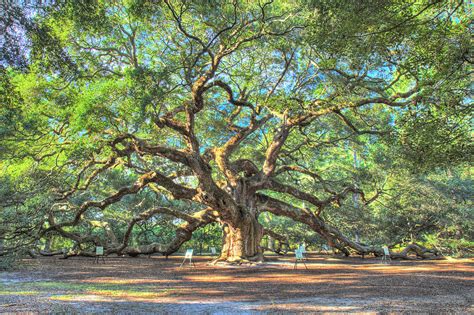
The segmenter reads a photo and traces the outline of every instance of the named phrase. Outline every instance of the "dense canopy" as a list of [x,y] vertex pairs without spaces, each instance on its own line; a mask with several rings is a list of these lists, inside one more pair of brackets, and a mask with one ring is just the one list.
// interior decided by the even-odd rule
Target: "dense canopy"
[[[275,238],[281,244],[305,241],[313,245],[327,243],[342,253],[381,254],[381,245],[404,246],[413,241],[436,247],[438,239],[454,240],[472,246],[472,185],[469,162],[473,155],[470,98],[472,60],[469,7],[465,1],[399,0],[345,1],[316,0],[270,1],[195,1],[99,0],[14,4],[7,2],[0,4],[1,51],[0,164],[0,231],[5,253],[24,251],[47,254],[66,249],[66,256],[92,255],[95,246],[104,246],[107,254],[173,254],[187,241],[220,247],[220,260],[237,261],[262,258],[263,248],[281,250],[273,245]],[[412,251],[422,258],[438,253],[413,243],[393,257],[406,257]]]

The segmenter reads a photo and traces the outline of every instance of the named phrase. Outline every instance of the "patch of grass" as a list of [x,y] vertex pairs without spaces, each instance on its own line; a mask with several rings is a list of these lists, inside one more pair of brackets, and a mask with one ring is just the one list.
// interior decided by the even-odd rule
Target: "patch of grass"
[[136,299],[153,299],[158,298],[168,293],[173,290],[164,290],[157,292],[144,291],[126,290],[94,290],[88,291],[81,292],[74,294],[68,294],[52,296],[50,299],[54,300],[65,301],[72,301],[80,299],[81,295],[93,295],[97,296],[113,298]]
[[37,287],[42,289],[55,290],[64,290],[81,291],[87,289],[88,289],[93,286],[86,284],[70,282],[66,282],[46,281],[40,281],[31,284],[32,286]]
[[31,283],[30,286],[40,289],[71,291],[76,291],[109,290],[122,290],[127,287],[133,288],[133,290],[138,291],[144,290],[144,291],[148,290],[153,286],[142,286],[144,285],[129,286],[117,284],[99,283],[100,284],[95,283],[91,284],[91,283],[62,282],[48,281],[41,281],[39,282]]
[[67,301],[72,301],[83,295],[93,295],[105,297],[132,299],[154,299],[170,293],[174,289],[156,289],[156,286],[131,285],[100,283],[98,284],[53,281],[39,281],[37,282],[7,284],[0,284],[0,295],[28,295],[47,294],[45,295],[57,294],[50,297],[52,300]]
[[171,290],[165,290],[157,292],[142,291],[130,290],[95,290],[93,291],[89,291],[85,293],[89,294],[112,297],[129,298],[139,298],[148,299],[157,298],[164,295],[170,291]]
[[77,297],[77,295],[74,295],[71,294],[67,295],[59,295],[50,297],[51,300],[68,301],[72,301],[76,299]]
[[0,290],[0,295],[19,295],[23,296],[32,295],[36,295],[40,293],[41,292],[35,291],[26,291],[4,290]]
[[0,282],[0,295],[17,296],[22,296],[35,295],[46,296],[51,300],[61,302],[76,301],[80,301],[83,296],[90,295],[107,299],[140,300],[154,300],[169,294],[177,290],[168,288],[161,288],[154,285],[142,285],[107,283],[88,283],[69,281],[37,281],[35,282],[18,282],[12,283]]

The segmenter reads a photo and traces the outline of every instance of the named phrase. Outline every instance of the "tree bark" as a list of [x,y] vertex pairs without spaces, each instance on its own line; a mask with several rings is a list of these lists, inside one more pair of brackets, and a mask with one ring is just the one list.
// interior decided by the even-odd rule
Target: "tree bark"
[[223,229],[223,245],[221,255],[219,260],[225,260],[231,262],[256,261],[263,261],[263,255],[260,245],[263,235],[263,228],[257,219],[256,215],[250,211],[243,214],[241,220],[237,224],[225,223]]

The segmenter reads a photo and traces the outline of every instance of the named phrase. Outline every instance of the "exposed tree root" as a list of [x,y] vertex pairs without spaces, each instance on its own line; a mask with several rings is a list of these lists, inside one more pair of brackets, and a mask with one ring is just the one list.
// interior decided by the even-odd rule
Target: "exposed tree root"
[[264,262],[261,260],[238,259],[233,260],[223,259],[216,259],[214,260],[208,264],[213,266],[217,265],[226,266],[243,266],[247,265],[250,266],[260,264]]

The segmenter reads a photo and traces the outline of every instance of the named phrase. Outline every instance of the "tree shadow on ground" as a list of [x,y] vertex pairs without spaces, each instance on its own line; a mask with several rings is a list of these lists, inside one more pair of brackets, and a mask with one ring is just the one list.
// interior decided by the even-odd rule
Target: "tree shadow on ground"
[[209,266],[210,257],[195,257],[196,268],[186,266],[179,268],[183,257],[175,256],[166,259],[162,257],[144,258],[109,258],[105,264],[93,264],[91,259],[78,258],[65,260],[43,259],[36,261],[27,261],[29,273],[3,273],[1,278],[0,305],[7,303],[15,295],[20,304],[29,299],[39,310],[45,307],[70,307],[94,312],[102,310],[114,311],[130,309],[156,311],[165,310],[175,312],[191,310],[206,312],[221,310],[230,312],[259,310],[267,312],[282,311],[342,311],[349,312],[388,307],[393,310],[417,310],[413,307],[443,308],[462,307],[466,308],[472,306],[472,284],[474,264],[472,260],[394,262],[389,265],[382,265],[378,259],[341,259],[315,255],[307,260],[308,269],[293,270],[293,259],[289,257],[272,258],[272,262],[282,263],[250,266]]

